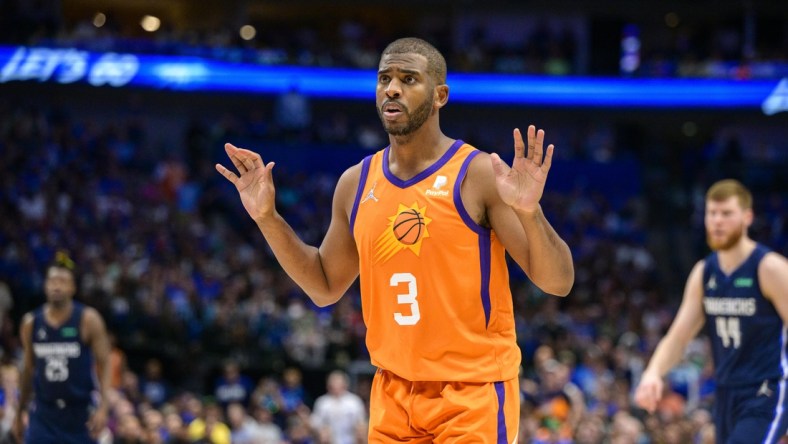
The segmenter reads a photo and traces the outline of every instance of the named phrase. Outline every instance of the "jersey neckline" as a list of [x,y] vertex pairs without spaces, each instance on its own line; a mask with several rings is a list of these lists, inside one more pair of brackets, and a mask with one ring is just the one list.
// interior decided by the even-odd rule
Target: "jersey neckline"
[[390,171],[388,160],[391,146],[389,145],[384,149],[382,162],[384,175],[389,182],[400,188],[406,188],[419,182],[432,175],[449,161],[464,143],[461,139],[457,139],[439,159],[427,168],[409,179],[405,180],[398,178]]

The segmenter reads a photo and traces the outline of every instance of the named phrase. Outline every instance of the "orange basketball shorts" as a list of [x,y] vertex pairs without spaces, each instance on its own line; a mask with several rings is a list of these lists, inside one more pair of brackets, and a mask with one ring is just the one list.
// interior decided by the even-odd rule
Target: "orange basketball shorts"
[[516,441],[519,424],[520,400],[518,378],[507,381],[486,383],[440,382],[411,382],[385,370],[377,370],[372,384],[370,406],[369,443],[439,443],[510,444]]

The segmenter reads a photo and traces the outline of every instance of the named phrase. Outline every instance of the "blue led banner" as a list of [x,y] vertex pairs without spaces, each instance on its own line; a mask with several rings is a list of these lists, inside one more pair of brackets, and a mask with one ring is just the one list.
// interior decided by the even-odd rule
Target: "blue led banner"
[[[190,91],[224,91],[269,94],[280,93],[295,87],[309,96],[354,99],[373,99],[377,76],[373,70],[278,66],[235,63],[186,56],[96,53],[70,48],[12,47],[0,45],[0,83],[19,81],[54,82],[64,84],[80,82],[98,86],[122,87],[127,86]],[[788,109],[788,79],[776,80],[625,79],[609,78],[526,76],[489,74],[449,74],[451,100],[464,102],[586,107],[681,108],[761,108],[767,115]]]

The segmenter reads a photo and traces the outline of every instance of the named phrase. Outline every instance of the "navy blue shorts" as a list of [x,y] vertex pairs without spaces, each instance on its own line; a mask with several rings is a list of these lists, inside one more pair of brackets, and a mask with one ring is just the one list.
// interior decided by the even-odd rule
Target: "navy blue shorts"
[[90,405],[72,406],[60,408],[38,404],[31,410],[29,424],[23,441],[27,444],[96,444],[95,440],[90,437],[86,424],[90,414]]
[[762,384],[753,386],[731,387],[717,387],[715,394],[714,418],[716,429],[716,444],[754,444],[758,443],[775,444],[785,435],[788,428],[788,383],[784,380],[778,381],[766,381]]

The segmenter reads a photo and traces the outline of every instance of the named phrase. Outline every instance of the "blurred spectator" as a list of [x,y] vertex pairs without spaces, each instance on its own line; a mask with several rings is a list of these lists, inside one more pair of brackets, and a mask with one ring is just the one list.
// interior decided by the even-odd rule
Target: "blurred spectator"
[[284,413],[288,415],[296,412],[301,407],[307,404],[307,396],[302,383],[302,373],[298,368],[290,367],[284,370],[282,378],[282,384],[279,389],[282,403],[281,407]]
[[263,377],[258,382],[258,384],[253,393],[251,403],[253,407],[259,408],[265,410],[279,419],[280,424],[284,423],[282,416],[283,412],[284,400],[278,384],[275,379],[268,377]]
[[309,100],[305,94],[301,93],[297,85],[292,85],[290,89],[278,97],[275,107],[275,122],[283,137],[288,138],[295,136],[299,136],[309,129],[312,123],[312,113]]
[[287,427],[288,444],[315,444],[319,443],[315,439],[311,431],[307,414],[289,416]]
[[313,429],[317,431],[320,443],[329,444],[355,444],[360,442],[358,438],[366,435],[367,424],[365,407],[360,397],[349,391],[349,380],[347,374],[342,371],[334,371],[329,374],[326,385],[328,392],[316,399],[310,420]]
[[569,369],[564,363],[551,359],[544,362],[539,373],[539,383],[537,392],[529,394],[535,402],[535,413],[540,419],[540,423],[533,436],[534,442],[541,443],[547,443],[553,440],[570,443],[575,428],[585,412],[585,403],[582,393],[569,379]]
[[589,415],[583,417],[576,427],[574,434],[575,444],[598,444],[603,442],[606,435],[605,424],[603,420],[597,416]]
[[206,444],[231,444],[231,432],[229,428],[223,421],[222,411],[219,405],[212,403],[208,403],[203,407],[202,414],[193,420],[188,427],[188,435],[193,443]]
[[[627,412],[622,411],[614,414],[610,435],[610,444],[638,444],[642,442],[644,438],[643,433],[644,427],[640,421]],[[667,441],[670,442],[680,442],[678,441]]]
[[157,408],[161,406],[169,397],[169,390],[167,382],[164,378],[161,361],[155,358],[149,358],[145,365],[145,372],[140,385],[140,391],[145,400]]
[[254,387],[252,380],[247,376],[241,373],[238,363],[234,361],[227,361],[224,365],[222,375],[217,381],[215,387],[214,394],[217,400],[224,409],[231,403],[239,403],[244,406],[248,404],[250,398]]
[[165,415],[165,427],[167,434],[166,444],[182,444],[191,443],[188,432],[179,413],[175,411],[171,411]]
[[252,407],[253,417],[255,420],[254,428],[251,435],[254,437],[254,442],[261,444],[279,444],[283,438],[283,434],[281,428],[275,424],[273,415],[268,409],[261,407]]
[[232,444],[254,444],[258,442],[255,435],[256,427],[256,421],[248,415],[242,404],[234,402],[227,406],[227,423],[231,431],[231,440]]
[[154,408],[149,408],[142,412],[142,423],[145,437],[144,442],[152,444],[161,444],[165,443],[168,436],[169,435],[165,426],[163,414],[158,410]]
[[10,431],[18,410],[18,402],[19,382],[20,376],[19,369],[14,365],[3,364],[0,368],[0,437],[4,437],[8,435]]
[[137,416],[132,413],[129,413],[122,416],[118,419],[118,423],[113,440],[113,444],[142,444],[147,443],[144,431]]

